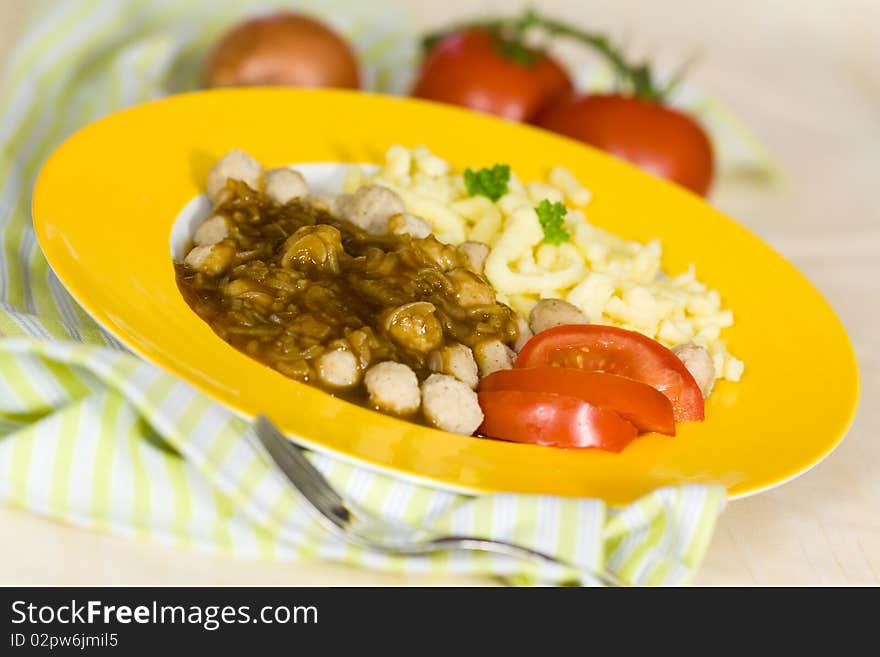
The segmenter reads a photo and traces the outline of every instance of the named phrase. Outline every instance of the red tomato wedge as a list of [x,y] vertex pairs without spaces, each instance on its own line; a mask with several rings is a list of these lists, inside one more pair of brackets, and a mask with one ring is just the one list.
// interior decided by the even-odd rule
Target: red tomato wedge
[[668,398],[651,386],[635,380],[612,374],[575,369],[551,367],[498,370],[480,381],[480,391],[517,390],[527,392],[549,392],[573,397],[607,410],[612,410],[634,425],[642,432],[656,432],[675,436],[675,426],[672,405]]
[[575,397],[546,392],[530,392],[514,390],[478,392],[479,402],[486,417],[478,432],[483,435],[508,441],[567,448],[582,448],[593,447],[618,453],[638,435],[637,427],[614,412],[595,406]]
[[675,421],[702,421],[704,417],[703,397],[697,383],[681,361],[673,352],[657,342],[639,333],[605,325],[563,325],[539,333],[526,343],[516,361],[516,368],[555,367],[571,368],[618,375],[644,383],[663,393],[672,404]]

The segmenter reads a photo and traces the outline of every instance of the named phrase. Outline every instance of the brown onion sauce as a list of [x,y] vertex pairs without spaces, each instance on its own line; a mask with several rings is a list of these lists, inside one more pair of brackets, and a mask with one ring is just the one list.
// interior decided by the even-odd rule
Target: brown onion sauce
[[483,294],[488,283],[481,276],[465,271],[468,261],[454,248],[433,238],[414,239],[406,235],[370,235],[351,223],[297,200],[281,206],[241,182],[229,181],[230,196],[214,210],[228,219],[229,233],[223,243],[230,256],[220,275],[211,276],[175,262],[176,281],[187,303],[223,339],[232,346],[289,377],[315,385],[335,395],[369,407],[363,383],[344,391],[327,386],[316,376],[315,360],[327,350],[344,349],[354,354],[362,373],[372,364],[391,359],[412,367],[420,381],[430,374],[422,335],[392,337],[394,309],[413,302],[429,302],[442,330],[441,346],[459,342],[471,347],[483,340],[498,339],[510,345],[517,339],[515,313],[490,297],[493,303],[463,304],[465,285]]

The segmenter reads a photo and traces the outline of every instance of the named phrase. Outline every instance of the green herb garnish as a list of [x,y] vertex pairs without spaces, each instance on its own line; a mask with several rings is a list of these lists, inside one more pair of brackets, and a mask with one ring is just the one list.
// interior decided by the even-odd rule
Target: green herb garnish
[[480,195],[488,197],[491,201],[496,201],[508,192],[508,184],[510,177],[510,169],[509,165],[496,164],[491,169],[483,168],[477,171],[470,169],[464,170],[464,180],[468,193],[472,196]]
[[553,245],[559,245],[570,240],[570,235],[564,227],[564,218],[567,213],[567,208],[560,202],[550,203],[548,199],[543,199],[535,209],[544,234],[544,242]]

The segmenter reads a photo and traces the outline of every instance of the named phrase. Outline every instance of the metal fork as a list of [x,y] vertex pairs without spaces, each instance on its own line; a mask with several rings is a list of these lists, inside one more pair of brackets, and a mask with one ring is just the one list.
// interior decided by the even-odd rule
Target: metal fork
[[[449,535],[439,536],[379,517],[342,498],[318,469],[313,466],[298,446],[288,439],[264,415],[259,415],[254,424],[255,434],[269,455],[300,495],[305,499],[319,521],[331,531],[358,545],[381,552],[398,555],[423,555],[444,551],[479,551],[539,562],[552,566],[560,571],[584,573],[583,568],[573,566],[542,552],[509,542],[475,537]],[[607,586],[622,586],[621,582],[609,573],[591,571],[586,574]]]

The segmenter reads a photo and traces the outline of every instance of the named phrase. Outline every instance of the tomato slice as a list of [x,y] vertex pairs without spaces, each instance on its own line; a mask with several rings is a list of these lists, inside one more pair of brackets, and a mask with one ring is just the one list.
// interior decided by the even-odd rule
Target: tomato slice
[[672,404],[675,421],[701,421],[704,417],[704,407],[702,394],[694,378],[673,352],[657,342],[639,333],[611,326],[599,325],[564,325],[540,332],[525,344],[516,361],[516,368],[553,367],[573,368],[619,375],[650,385],[665,395]]
[[612,410],[633,424],[642,432],[657,432],[675,436],[675,426],[672,406],[670,400],[656,389],[644,383],[617,375],[576,369],[551,367],[499,370],[481,380],[480,391],[515,390],[530,392],[547,392],[571,396],[607,410]]
[[575,397],[546,392],[530,392],[514,390],[478,392],[479,402],[486,418],[478,431],[482,435],[509,441],[566,448],[582,448],[593,447],[618,453],[637,436],[639,430],[635,426],[612,411],[595,406]]

